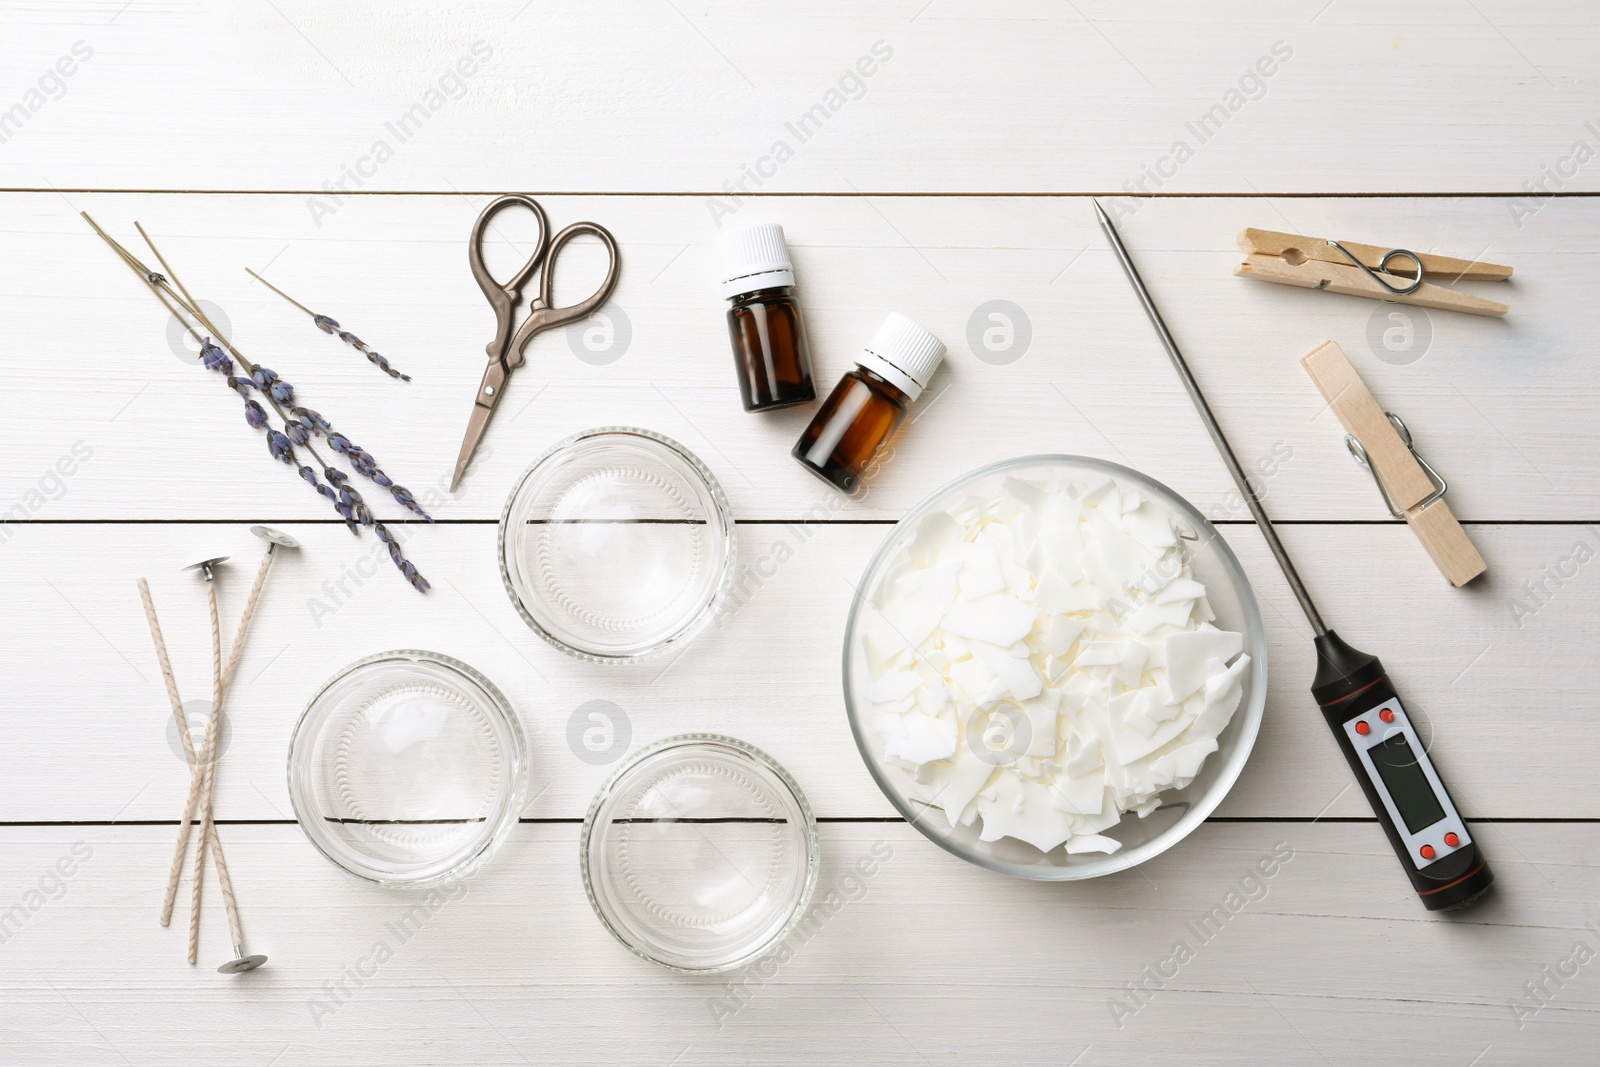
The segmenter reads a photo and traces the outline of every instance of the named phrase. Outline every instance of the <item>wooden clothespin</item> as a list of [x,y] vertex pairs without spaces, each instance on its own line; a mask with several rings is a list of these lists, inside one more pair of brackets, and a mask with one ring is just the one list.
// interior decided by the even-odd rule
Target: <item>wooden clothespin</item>
[[1443,499],[1448,487],[1442,477],[1418,455],[1403,421],[1382,409],[1339,346],[1330,340],[1302,359],[1302,363],[1347,432],[1346,445],[1359,464],[1369,469],[1390,512],[1408,523],[1443,575],[1458,588],[1486,571],[1486,564]]
[[1247,259],[1235,268],[1235,276],[1477,315],[1499,317],[1508,313],[1508,306],[1428,282],[1428,278],[1475,281],[1506,281],[1514,271],[1506,266],[1349,242],[1339,242],[1247,227],[1237,239]]

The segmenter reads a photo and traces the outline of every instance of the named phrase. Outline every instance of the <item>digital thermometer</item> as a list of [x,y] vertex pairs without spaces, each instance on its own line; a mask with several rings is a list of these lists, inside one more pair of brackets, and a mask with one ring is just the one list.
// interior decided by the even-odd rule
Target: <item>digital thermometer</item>
[[1492,884],[1493,876],[1378,658],[1352,648],[1330,630],[1317,637],[1318,669],[1311,691],[1421,900],[1429,910],[1447,910],[1471,905]]
[[1420,899],[1429,910],[1461,909],[1478,900],[1494,879],[1377,657],[1350,647],[1324,623],[1268,517],[1252,483],[1242,469],[1108,216],[1096,201],[1098,220],[1265,540],[1313,630],[1318,666],[1311,690]]

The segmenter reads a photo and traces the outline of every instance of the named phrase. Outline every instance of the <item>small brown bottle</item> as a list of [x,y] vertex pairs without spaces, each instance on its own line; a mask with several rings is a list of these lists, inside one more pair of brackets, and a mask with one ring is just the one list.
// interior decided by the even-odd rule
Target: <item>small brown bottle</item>
[[726,232],[718,238],[723,280],[722,295],[733,302],[726,318],[738,373],[742,404],[746,412],[771,410],[814,401],[815,397],[807,340],[794,289],[794,273],[781,225],[760,224]]
[[946,353],[943,343],[905,315],[891,313],[856,359],[857,367],[845,374],[801,436],[791,453],[804,467],[848,495],[856,492],[875,456],[902,422],[908,404],[919,396]]

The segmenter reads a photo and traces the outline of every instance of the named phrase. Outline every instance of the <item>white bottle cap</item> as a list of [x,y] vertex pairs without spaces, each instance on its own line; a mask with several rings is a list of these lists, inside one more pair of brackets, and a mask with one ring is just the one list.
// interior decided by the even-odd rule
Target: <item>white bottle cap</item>
[[757,224],[721,233],[718,238],[722,280],[722,295],[726,300],[762,289],[794,285],[793,267],[787,247],[782,226],[777,224]]
[[890,313],[857,358],[857,364],[876,373],[901,389],[912,400],[917,399],[946,353],[945,345],[914,321],[898,313]]

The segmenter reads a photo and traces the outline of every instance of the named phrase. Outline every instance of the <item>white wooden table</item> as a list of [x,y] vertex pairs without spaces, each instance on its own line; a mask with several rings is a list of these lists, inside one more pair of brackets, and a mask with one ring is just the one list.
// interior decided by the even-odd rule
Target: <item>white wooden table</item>
[[[0,778],[0,1061],[9,1064],[1029,1063],[1514,1064],[1593,1062],[1600,1029],[1600,829],[1597,602],[1600,499],[1594,296],[1600,276],[1600,30],[1591,4],[1335,0],[1207,5],[893,0],[786,7],[652,0],[610,5],[510,0],[422,8],[377,3],[37,0],[0,11],[0,291],[4,292],[0,568],[5,750]],[[852,582],[896,517],[946,479],[983,462],[1045,450],[1104,456],[1152,473],[1221,521],[1266,607],[1272,682],[1260,743],[1217,818],[1146,867],[1084,885],[1025,884],[959,863],[895,818],[856,755],[845,721],[836,661]],[[785,453],[809,412],[741,413],[713,277],[712,235],[729,213],[784,222],[798,263],[820,378],[831,384],[887,309],[905,311],[950,342],[949,361],[873,490],[803,542],[725,626],[705,632],[673,668],[600,669],[545,648],[513,613],[494,563],[495,522],[511,481],[551,441],[593,424],[638,424],[680,439],[710,464],[730,496],[746,561],[769,556],[822,491]],[[773,753],[801,782],[823,823],[825,923],[777,972],[698,981],[651,968],[610,940],[583,899],[575,850],[586,802],[609,769],[568,749],[568,717],[592,699],[616,704],[635,745],[690,728],[733,733]],[[493,861],[371,976],[349,977],[415,895],[358,884],[316,854],[291,820],[283,772],[289,730],[310,692],[347,661],[394,646],[431,648],[472,662],[511,695],[531,739],[536,799]],[[1353,643],[1380,652],[1427,728],[1499,877],[1494,898],[1453,919],[1420,908],[1308,698],[1308,632],[1093,223],[1085,194],[1120,195],[1144,182],[1121,227],[1243,458],[1280,457],[1267,499],[1325,612]],[[293,380],[440,516],[406,545],[435,590],[418,597],[388,571],[358,576],[373,541],[351,539],[307,488],[272,463],[217,384],[179,355],[159,308],[77,217],[84,209],[125,240],[140,219],[245,348]],[[301,538],[265,596],[232,702],[217,805],[259,973],[219,977],[227,931],[212,888],[199,968],[183,962],[183,921],[157,926],[162,881],[185,780],[133,582],[150,577],[187,697],[207,695],[202,592],[178,567],[208,554],[236,556],[221,589],[227,618],[241,609],[261,520]],[[557,223],[594,218],[618,235],[625,262],[610,321],[584,345],[540,339],[461,494],[442,493],[492,324],[464,260],[467,229],[490,194],[535,192]],[[1438,313],[1392,322],[1390,305],[1237,281],[1234,233],[1250,225],[1513,263],[1503,322]],[[1448,588],[1348,455],[1298,357],[1328,338],[1341,343],[1381,400],[1406,418],[1490,566],[1471,588]],[[246,277],[250,265],[349,325],[416,379],[393,384]],[[1274,847],[1294,856],[1209,942],[1185,924],[1221,903]],[[1006,300],[1032,340],[995,353],[967,340],[988,301]],[[858,857],[886,844],[893,856],[860,885],[844,878]],[[1195,956],[1172,978],[1148,978],[1182,940]]]

